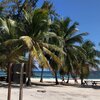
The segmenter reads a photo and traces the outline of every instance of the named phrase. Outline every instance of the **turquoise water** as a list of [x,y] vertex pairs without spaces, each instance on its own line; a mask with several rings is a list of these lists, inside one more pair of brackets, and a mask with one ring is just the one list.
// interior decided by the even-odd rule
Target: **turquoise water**
[[[43,77],[46,78],[54,78],[54,77],[50,71],[44,71],[43,73]],[[41,76],[41,71],[33,71],[33,75],[31,76],[38,78]],[[58,78],[60,78],[59,72],[58,74]]]
[[7,76],[5,72],[1,70],[0,71],[0,77],[2,77]]
[[[91,73],[90,71],[90,75],[86,78],[91,79],[100,79],[100,71],[93,71]],[[54,77],[50,71],[44,71],[43,76],[45,78],[54,78]],[[41,74],[41,71],[33,71],[33,77],[40,78]],[[58,72],[58,78],[62,78],[61,77]],[[67,75],[64,77],[67,78]],[[70,76],[70,78],[71,78],[71,77]]]
[[[88,79],[100,79],[100,71],[92,71],[88,77]],[[43,77],[46,78],[54,78],[54,77],[50,71],[44,71],[43,73]],[[41,74],[41,71],[33,71],[32,77],[39,78],[40,78]],[[7,76],[5,72],[0,70],[0,77]],[[58,78],[62,78],[61,77],[58,72]],[[67,78],[67,75],[64,77]],[[71,78],[71,77],[70,76],[70,78]]]

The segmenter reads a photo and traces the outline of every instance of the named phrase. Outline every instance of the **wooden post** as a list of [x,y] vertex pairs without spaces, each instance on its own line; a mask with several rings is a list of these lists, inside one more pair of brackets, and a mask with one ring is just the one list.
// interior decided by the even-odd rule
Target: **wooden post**
[[11,100],[11,76],[12,70],[11,72],[12,64],[11,62],[8,67],[10,68],[8,68],[9,70],[9,71],[8,75],[9,73],[8,78],[8,95],[7,100]]
[[24,63],[22,63],[21,66],[20,79],[20,87],[19,96],[19,100],[23,100],[23,73],[24,67]]
[[27,86],[31,86],[31,72],[32,60],[31,52],[29,52],[29,56],[28,65],[28,79],[26,83]]

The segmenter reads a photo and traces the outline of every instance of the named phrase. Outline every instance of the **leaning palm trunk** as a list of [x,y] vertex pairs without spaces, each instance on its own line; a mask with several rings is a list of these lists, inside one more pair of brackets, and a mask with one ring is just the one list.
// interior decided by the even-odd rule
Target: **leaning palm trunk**
[[70,73],[68,71],[67,77],[68,75],[67,82],[65,83],[69,83],[69,81]]
[[81,81],[81,85],[83,85],[83,69],[81,65],[81,72],[80,77]]
[[28,66],[28,79],[26,83],[27,86],[31,86],[31,72],[32,60],[31,53],[29,53],[29,57]]
[[8,84],[9,74],[9,66],[8,68],[9,64],[8,63],[7,70],[7,77],[6,81]]
[[44,68],[42,66],[41,75],[40,82],[43,82],[43,74]]
[[56,85],[59,84],[57,75],[57,71],[54,71],[55,77]]
[[62,77],[62,82],[65,82],[65,79],[63,74]]

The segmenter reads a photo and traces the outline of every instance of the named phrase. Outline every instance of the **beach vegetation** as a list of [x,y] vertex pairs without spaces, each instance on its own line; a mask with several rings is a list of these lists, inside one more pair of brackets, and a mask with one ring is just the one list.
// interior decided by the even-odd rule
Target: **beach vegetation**
[[[100,58],[100,51],[95,49],[95,44],[90,40],[85,40],[85,37],[89,34],[86,32],[80,33],[79,28],[78,30],[79,23],[77,22],[73,22],[70,17],[63,18],[58,14],[56,12],[53,8],[53,4],[47,1],[43,1],[45,2],[39,7],[37,7],[37,4],[38,0],[22,0],[24,1],[18,0],[20,1],[14,0],[3,0],[5,1],[0,1],[0,66],[4,66],[4,67],[7,71],[7,75],[9,78],[9,71],[8,69],[11,63],[20,63],[24,62],[27,63],[27,83],[26,81],[27,86],[31,86],[31,81],[33,62],[35,60],[37,61],[39,65],[42,69],[41,74],[41,78],[40,82],[43,82],[43,70],[44,68],[48,68],[52,71],[50,72],[55,76],[56,84],[60,83],[58,81],[57,73],[59,72],[64,80],[64,75],[68,75],[67,84],[69,81],[69,76],[71,76],[77,83],[77,78],[81,78],[81,84],[83,84],[83,79],[87,77],[89,74],[91,68],[95,67],[93,68],[98,69],[98,65],[100,64],[99,56]],[[29,55],[27,61],[25,59],[25,54],[28,53]]]

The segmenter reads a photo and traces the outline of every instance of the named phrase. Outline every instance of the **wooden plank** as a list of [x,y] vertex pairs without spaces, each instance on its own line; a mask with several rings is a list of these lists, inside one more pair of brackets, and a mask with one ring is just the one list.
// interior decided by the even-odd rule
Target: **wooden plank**
[[22,100],[23,98],[23,72],[24,68],[24,64],[23,62],[21,66],[20,77],[20,89],[19,96],[19,100]]

